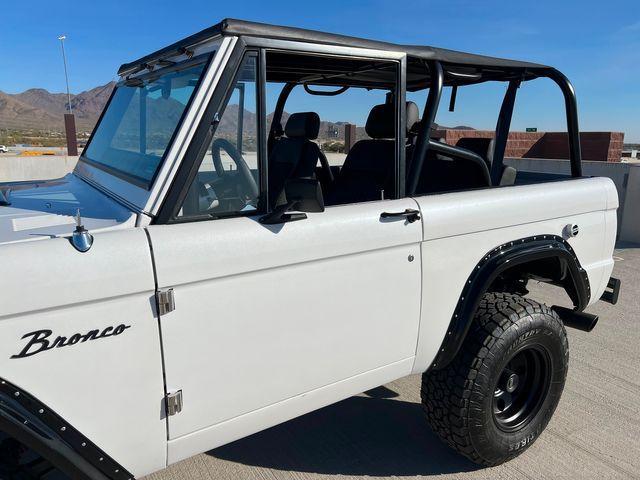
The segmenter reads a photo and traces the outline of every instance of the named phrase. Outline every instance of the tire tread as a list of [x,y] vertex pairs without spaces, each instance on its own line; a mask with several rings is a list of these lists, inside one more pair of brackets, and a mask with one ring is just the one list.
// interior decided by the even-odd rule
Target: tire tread
[[484,380],[482,369],[484,361],[495,354],[497,344],[503,341],[502,336],[509,328],[520,328],[523,320],[533,314],[542,314],[553,318],[560,325],[564,349],[568,357],[568,344],[563,324],[555,312],[547,306],[530,299],[513,294],[501,292],[491,292],[484,295],[479,304],[473,323],[459,352],[452,362],[443,369],[426,371],[422,379],[421,398],[424,411],[432,430],[448,445],[474,462],[486,466],[496,465],[517,456],[521,451],[503,457],[498,460],[484,458],[474,446],[472,437],[469,430],[469,412],[475,405],[470,400],[474,386]]

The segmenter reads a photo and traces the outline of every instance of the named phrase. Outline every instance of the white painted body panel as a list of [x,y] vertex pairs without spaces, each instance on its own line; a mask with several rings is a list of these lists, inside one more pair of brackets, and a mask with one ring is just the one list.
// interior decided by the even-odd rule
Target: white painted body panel
[[161,318],[168,389],[183,389],[184,407],[180,414],[169,418],[169,460],[174,461],[253,432],[380,384],[380,380],[408,374],[415,354],[420,304],[420,243],[422,232],[420,222],[380,221],[382,211],[403,211],[416,206],[412,199],[404,199],[328,208],[324,213],[308,214],[309,219],[269,228],[249,217],[148,228],[154,251],[159,287],[175,289],[176,310]]
[[75,228],[75,215],[80,211],[83,224],[94,233],[116,229],[133,227],[135,223],[135,215],[130,211],[109,197],[94,188],[73,174],[69,174],[62,178],[51,180],[0,184],[1,190],[6,191],[11,205],[0,207],[0,244],[48,239],[56,237],[70,236]]
[[[154,278],[147,237],[141,228],[95,234],[93,247],[85,254],[77,252],[66,239],[60,238],[0,246],[1,281],[0,346],[0,376],[33,395],[56,412],[135,475],[142,475],[166,466],[166,422],[163,416],[164,391],[158,325],[153,306]],[[45,351],[29,357],[12,359],[28,342],[21,337],[30,332],[45,329],[51,330],[54,336],[69,336],[121,324],[131,325],[123,334]]]
[[474,268],[489,251],[502,244],[531,236],[549,234],[561,236],[566,225],[575,223],[581,228],[578,237],[568,239],[588,277],[591,288],[590,305],[600,299],[613,269],[612,253],[615,240],[617,196],[613,182],[605,178],[590,178],[559,182],[443,194],[416,198],[423,215],[424,241],[422,245],[423,277],[422,318],[414,373],[424,372],[433,361],[443,340],[464,286]]
[[172,464],[192,456],[196,452],[203,452],[245,437],[255,433],[342,400],[375,387],[409,375],[414,361],[414,356],[407,359],[348,378],[287,399],[218,424],[168,442],[168,463]]

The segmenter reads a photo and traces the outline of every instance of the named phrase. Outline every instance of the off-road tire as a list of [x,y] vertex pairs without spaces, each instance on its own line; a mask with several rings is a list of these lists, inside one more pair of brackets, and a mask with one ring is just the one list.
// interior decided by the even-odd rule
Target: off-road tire
[[[486,466],[498,465],[519,455],[535,441],[546,427],[558,404],[564,387],[568,366],[569,349],[565,328],[557,314],[545,305],[517,295],[502,293],[487,293],[481,300],[474,321],[458,354],[449,365],[440,370],[430,370],[423,375],[421,394],[424,410],[432,430],[451,447],[474,462]],[[527,350],[537,351],[549,361],[547,375],[544,389],[537,393],[539,400],[523,424],[512,431],[505,431],[494,412],[496,407],[494,396],[500,391],[497,383],[504,382],[504,369],[516,355],[528,355]]]
[[16,440],[10,437],[5,437],[0,442],[0,480],[39,480],[43,479],[52,480],[69,480],[69,477],[55,468],[50,462],[29,449]]

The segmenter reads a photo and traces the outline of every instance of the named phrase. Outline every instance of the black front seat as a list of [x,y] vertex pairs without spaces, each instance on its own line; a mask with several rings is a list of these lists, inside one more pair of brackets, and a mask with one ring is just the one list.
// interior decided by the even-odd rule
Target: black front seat
[[[371,139],[357,141],[349,152],[331,191],[327,198],[327,204],[340,204],[379,200],[383,198],[395,198],[395,160],[396,156],[395,135],[395,104],[381,104],[373,107],[369,115],[364,130]],[[419,119],[418,106],[411,101],[406,103],[407,130],[411,130],[414,125]]]
[[315,173],[315,168],[321,154],[318,145],[311,141],[317,138],[321,120],[316,112],[302,112],[289,115],[284,131],[286,136],[277,140],[269,157],[269,203],[272,207],[283,202],[281,198],[287,179],[298,178],[313,177]]

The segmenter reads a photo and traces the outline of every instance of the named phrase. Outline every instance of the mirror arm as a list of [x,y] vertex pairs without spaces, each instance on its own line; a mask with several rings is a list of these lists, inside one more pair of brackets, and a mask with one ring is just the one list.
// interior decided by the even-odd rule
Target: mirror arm
[[296,205],[300,202],[297,201],[289,201],[288,203],[278,206],[271,212],[259,218],[259,223],[266,225],[271,225],[303,220],[307,218],[306,213],[285,213],[290,210],[294,210]]

